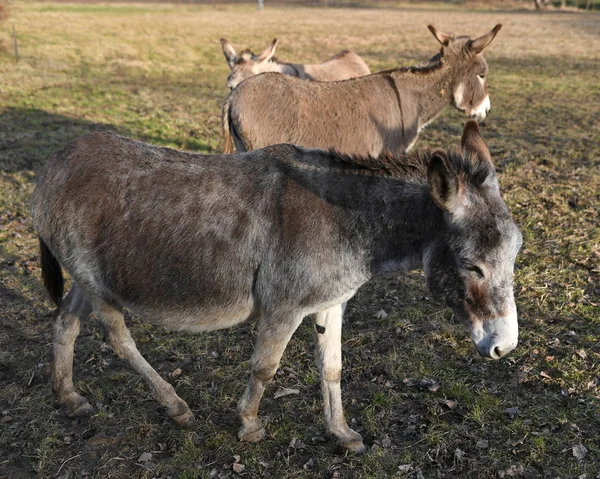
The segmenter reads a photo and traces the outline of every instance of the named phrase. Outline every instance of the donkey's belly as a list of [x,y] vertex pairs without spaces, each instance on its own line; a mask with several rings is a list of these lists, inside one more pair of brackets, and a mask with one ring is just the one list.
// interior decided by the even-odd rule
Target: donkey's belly
[[128,308],[142,319],[155,325],[162,326],[170,330],[196,332],[209,331],[230,328],[247,320],[253,316],[253,309],[251,300],[230,305],[218,307],[206,307],[195,310],[164,309],[132,307]]

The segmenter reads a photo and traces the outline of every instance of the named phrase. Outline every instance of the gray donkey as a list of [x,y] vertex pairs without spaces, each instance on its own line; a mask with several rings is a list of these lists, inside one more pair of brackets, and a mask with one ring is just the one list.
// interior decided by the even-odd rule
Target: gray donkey
[[230,42],[225,39],[220,39],[223,52],[231,71],[227,79],[227,84],[232,91],[240,83],[246,79],[261,73],[270,72],[280,73],[304,79],[323,81],[332,81],[343,80],[370,74],[369,68],[363,59],[356,53],[346,50],[339,53],[324,62],[317,64],[303,64],[287,63],[277,60],[274,56],[278,42],[277,38],[271,42],[270,46],[257,56],[249,49],[244,50],[238,54]]
[[[197,332],[227,328],[251,319],[257,319],[257,339],[251,362],[251,378],[237,408],[242,422],[239,439],[258,442],[265,432],[257,413],[266,383],[273,377],[291,335],[307,315],[314,315],[317,363],[319,367],[327,429],[350,451],[364,451],[361,435],[349,428],[343,413],[340,382],[342,365],[341,350],[342,304],[353,296],[359,287],[374,276],[423,267],[429,289],[467,325],[479,354],[497,360],[515,348],[518,338],[517,315],[512,286],[514,262],[522,239],[502,198],[490,154],[473,121],[465,126],[460,150],[371,159],[344,156],[332,151],[309,150],[291,145],[277,145],[250,153],[210,156],[186,153],[152,146],[109,133],[94,133],[77,139],[50,157],[32,197],[33,218],[40,237],[43,280],[58,309],[55,330],[52,382],[53,392],[70,417],[91,412],[89,402],[75,391],[72,378],[74,345],[82,321],[94,310],[104,326],[114,351],[144,377],[158,401],[177,424],[189,427],[195,419],[188,406],[140,354],[124,322],[124,307],[156,324],[172,329]],[[64,299],[61,266],[73,277],[73,287]]]
[[440,52],[423,65],[386,71],[344,81],[327,83],[302,81],[288,76],[264,74],[249,79],[232,91],[223,106],[222,117],[225,153],[231,153],[235,147],[239,151],[248,151],[279,143],[291,143],[302,146],[326,149],[332,147],[343,153],[377,157],[384,150],[396,152],[402,149],[408,150],[416,141],[419,131],[438,116],[449,103],[467,115],[479,119],[485,118],[491,108],[485,80],[488,68],[482,53],[502,27],[499,23],[488,33],[474,40],[464,36],[456,37],[439,32],[432,24],[428,27],[442,47]]

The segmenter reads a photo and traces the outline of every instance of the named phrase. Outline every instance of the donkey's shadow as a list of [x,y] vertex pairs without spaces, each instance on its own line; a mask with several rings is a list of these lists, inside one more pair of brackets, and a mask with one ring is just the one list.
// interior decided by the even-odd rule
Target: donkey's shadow
[[111,131],[127,136],[130,132],[122,128],[113,125],[93,122],[61,115],[34,108],[9,108],[0,113],[0,169],[5,172],[14,173],[26,170],[32,170],[37,173],[42,169],[45,164],[47,156],[78,136],[97,131]]

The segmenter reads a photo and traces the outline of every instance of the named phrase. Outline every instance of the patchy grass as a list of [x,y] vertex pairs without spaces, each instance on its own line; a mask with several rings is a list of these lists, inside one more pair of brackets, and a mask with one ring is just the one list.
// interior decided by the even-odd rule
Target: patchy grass
[[[239,455],[245,477],[420,477],[488,477],[596,477],[600,469],[600,211],[600,124],[597,101],[600,96],[600,17],[594,14],[467,11],[423,5],[383,9],[270,8],[259,14],[252,5],[228,6],[12,3],[10,21],[0,25],[0,41],[9,45],[13,22],[19,38],[21,61],[16,64],[8,49],[0,50],[0,457],[0,477],[82,477],[230,477],[235,455]],[[430,22],[449,32],[480,34],[499,22],[505,25],[488,53],[493,114],[482,129],[496,162],[504,195],[524,233],[525,243],[517,264],[516,291],[521,320],[521,342],[512,357],[494,364],[478,359],[462,326],[455,324],[449,311],[430,301],[420,273],[380,279],[363,287],[349,306],[344,333],[344,400],[348,419],[371,447],[363,457],[344,456],[324,433],[318,377],[312,358],[311,327],[303,324],[289,345],[274,384],[269,386],[260,411],[268,424],[268,437],[257,446],[237,442],[236,401],[245,387],[254,333],[253,323],[218,333],[195,335],[170,333],[129,317],[128,321],[141,352],[190,405],[199,420],[192,431],[176,430],[151,396],[146,384],[112,353],[94,322],[85,324],[76,346],[75,385],[98,410],[90,419],[68,420],[54,406],[48,383],[52,335],[51,310],[40,281],[35,235],[26,204],[46,155],[74,137],[90,131],[108,129],[149,142],[209,153],[221,151],[220,107],[226,95],[226,68],[218,39],[225,36],[237,46],[263,49],[274,36],[281,39],[277,55],[284,60],[317,61],[347,47],[359,51],[374,70],[415,63],[436,52],[436,43],[424,27]],[[449,108],[419,139],[420,146],[441,147],[459,142],[464,117]],[[301,395],[272,399],[278,386],[300,388]],[[573,456],[573,447],[582,444],[588,451],[581,460]],[[373,316],[381,308],[390,314],[382,320]],[[423,378],[431,378],[430,388],[417,386]]]

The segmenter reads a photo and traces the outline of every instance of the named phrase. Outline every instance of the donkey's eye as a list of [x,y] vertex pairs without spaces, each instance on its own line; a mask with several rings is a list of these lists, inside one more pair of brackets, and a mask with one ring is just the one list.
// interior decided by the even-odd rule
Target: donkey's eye
[[478,276],[478,278],[483,279],[485,276],[483,270],[479,267],[471,263],[465,262],[463,262],[464,266],[468,271],[472,272]]
[[479,74],[478,77],[483,80],[485,79],[486,75],[484,74]]

